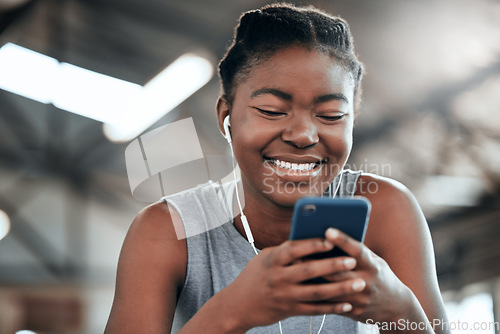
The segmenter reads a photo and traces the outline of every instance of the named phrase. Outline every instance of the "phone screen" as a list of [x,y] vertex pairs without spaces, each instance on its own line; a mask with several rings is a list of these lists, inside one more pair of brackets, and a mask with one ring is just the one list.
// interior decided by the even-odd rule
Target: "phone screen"
[[[330,226],[340,230],[358,241],[363,242],[367,227],[371,205],[368,199],[361,197],[343,198],[309,197],[305,197],[298,200],[295,204],[290,236],[290,240],[298,240],[312,238],[324,238],[326,231]],[[315,254],[308,258],[322,258],[347,255],[338,247],[334,247],[331,251]]]

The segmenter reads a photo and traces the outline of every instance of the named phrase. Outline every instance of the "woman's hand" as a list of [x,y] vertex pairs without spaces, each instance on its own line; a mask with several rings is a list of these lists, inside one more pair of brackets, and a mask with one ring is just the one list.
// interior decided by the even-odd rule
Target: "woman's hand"
[[347,281],[350,282],[354,279],[362,280],[365,284],[364,289],[360,292],[339,297],[332,300],[334,302],[347,302],[353,306],[352,310],[346,313],[345,315],[355,320],[363,322],[371,321],[376,322],[396,322],[411,314],[412,303],[415,299],[410,289],[400,281],[390,268],[388,264],[364,245],[341,232],[335,229],[329,229],[326,233],[326,240],[345,251],[349,255],[355,259],[357,264],[354,270],[346,271],[325,277],[329,281],[340,283]]
[[[351,311],[352,307],[348,300],[358,301],[354,295],[364,289],[365,285],[364,277],[369,275],[352,275],[348,277],[345,273],[355,268],[357,262],[351,258],[342,257],[314,260],[302,261],[303,258],[312,254],[327,251],[333,248],[333,244],[327,240],[321,239],[309,239],[297,241],[287,241],[278,246],[264,249],[260,254],[252,259],[234,282],[217,294],[209,303],[216,303],[223,308],[227,315],[226,319],[230,319],[235,322],[230,327],[245,331],[253,327],[268,325],[288,317],[296,315],[314,315],[334,313],[341,314]],[[316,277],[344,275],[345,279],[335,283],[319,284],[303,284],[303,282]]]

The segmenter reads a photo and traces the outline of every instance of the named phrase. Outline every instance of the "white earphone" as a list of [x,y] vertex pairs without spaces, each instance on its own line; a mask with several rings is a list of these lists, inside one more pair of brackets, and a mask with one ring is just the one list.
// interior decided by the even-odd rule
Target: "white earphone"
[[224,132],[223,135],[230,145],[232,142],[232,140],[231,135],[229,129],[230,126],[229,115],[227,115],[224,120],[223,123]]

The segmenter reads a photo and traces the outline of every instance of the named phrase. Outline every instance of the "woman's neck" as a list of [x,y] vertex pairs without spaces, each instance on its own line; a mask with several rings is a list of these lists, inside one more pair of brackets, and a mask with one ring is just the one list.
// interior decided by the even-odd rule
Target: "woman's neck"
[[[281,207],[273,203],[263,203],[249,194],[245,192],[245,206],[243,210],[249,223],[255,242],[255,246],[260,249],[278,245],[287,240],[289,236],[292,216],[293,214],[293,208],[285,207]],[[239,214],[235,219],[235,227],[245,238],[246,236]]]

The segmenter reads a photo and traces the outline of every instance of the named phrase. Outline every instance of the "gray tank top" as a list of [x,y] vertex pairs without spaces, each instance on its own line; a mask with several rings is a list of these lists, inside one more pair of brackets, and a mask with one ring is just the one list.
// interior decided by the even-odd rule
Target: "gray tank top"
[[[255,256],[253,249],[245,238],[237,231],[232,222],[231,215],[221,202],[220,188],[218,184],[210,181],[193,189],[169,196],[162,199],[169,202],[178,212],[186,229],[187,255],[187,265],[185,281],[178,300],[171,333],[177,333],[183,326],[210,298],[235,280],[251,258]],[[335,315],[327,315],[321,333],[357,333],[358,323],[346,317]],[[307,333],[309,329],[309,316],[298,316],[282,320],[283,333]],[[348,197],[355,193],[356,184],[361,171],[344,170],[342,180],[337,196]],[[278,323],[263,327],[256,327],[246,333],[254,334],[280,334]],[[312,321],[312,330],[316,334],[324,316],[313,316]],[[339,180],[338,176],[329,188],[335,190]],[[332,195],[327,189],[325,196]]]

